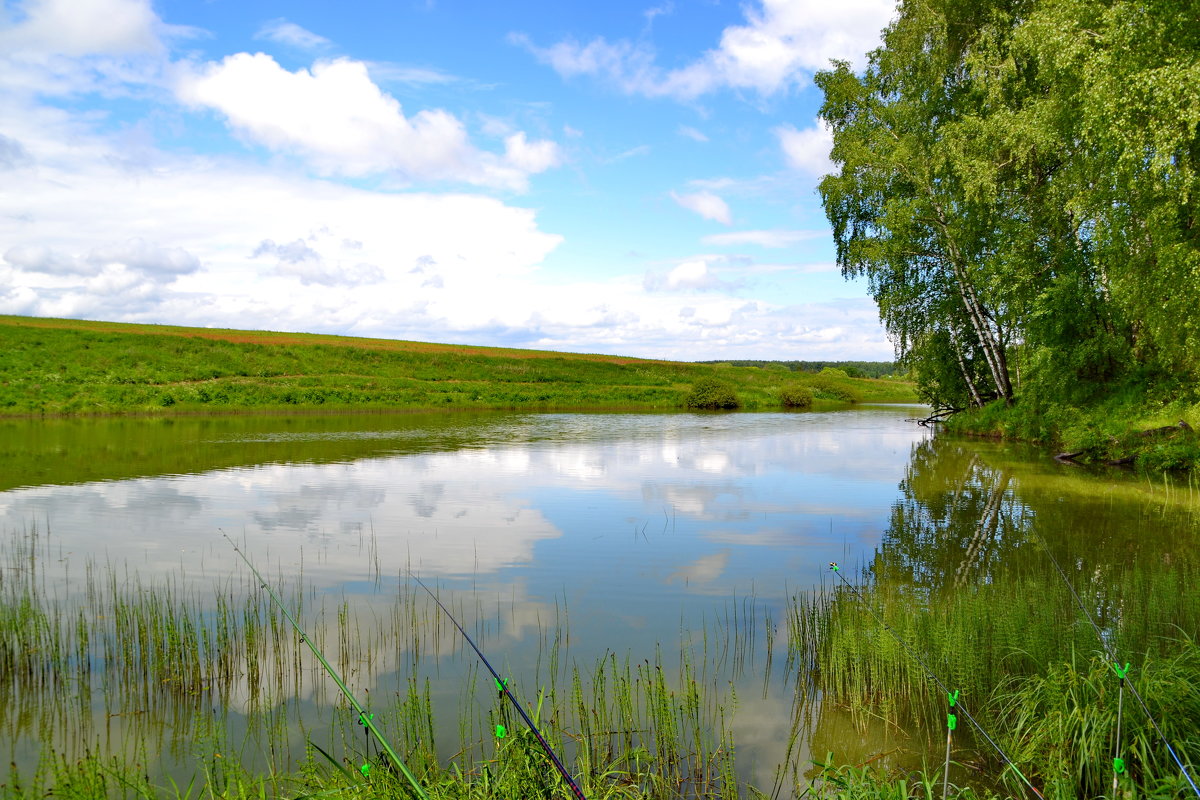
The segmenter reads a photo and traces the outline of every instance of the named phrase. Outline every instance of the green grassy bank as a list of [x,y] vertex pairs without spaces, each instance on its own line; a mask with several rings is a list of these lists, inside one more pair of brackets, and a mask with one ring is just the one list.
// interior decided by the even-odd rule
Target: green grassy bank
[[792,372],[784,368],[750,368],[593,355],[318,335],[0,316],[0,416],[215,412],[259,410],[386,409],[672,410],[686,408],[698,382],[715,381],[731,392],[742,410],[783,409],[785,389],[803,403],[916,402],[911,385],[903,381],[848,378],[835,370],[816,374]]
[[1080,406],[1038,401],[1036,396],[1019,397],[1012,404],[996,401],[982,408],[964,411],[945,420],[946,429],[953,432],[1032,442],[1050,448],[1060,459],[1082,464],[1129,466],[1148,471],[1196,471],[1200,466],[1200,404],[1186,399],[1157,400],[1145,393],[1121,393],[1095,404]]

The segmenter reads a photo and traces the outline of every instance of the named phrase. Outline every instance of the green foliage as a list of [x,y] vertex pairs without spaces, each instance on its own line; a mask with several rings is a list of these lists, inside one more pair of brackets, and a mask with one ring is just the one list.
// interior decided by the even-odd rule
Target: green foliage
[[731,410],[736,409],[741,405],[731,386],[718,380],[706,378],[696,382],[687,397],[686,404],[688,408],[710,410]]
[[[922,398],[935,405],[963,408],[1018,394],[1041,409],[1102,406],[1114,390],[1140,383],[1142,399],[1188,398],[1200,381],[1200,30],[1191,5],[1174,0],[1066,0],[1062,2],[905,0],[863,74],[842,63],[815,76],[826,97],[821,115],[833,127],[836,173],[823,179],[821,193],[845,276],[866,276],[903,365],[911,369]],[[1163,453],[1162,463],[1179,463],[1180,455]]]
[[780,403],[784,408],[804,410],[811,408],[814,400],[814,394],[812,390],[805,386],[798,384],[791,384],[783,387],[780,392]]
[[824,370],[812,379],[810,383],[816,397],[842,402],[855,403],[859,402],[863,399],[850,379],[840,370]]

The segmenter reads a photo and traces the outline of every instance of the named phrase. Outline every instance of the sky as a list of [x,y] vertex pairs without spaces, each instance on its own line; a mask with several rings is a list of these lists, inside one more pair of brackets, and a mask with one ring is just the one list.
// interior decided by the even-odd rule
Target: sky
[[579,3],[406,0],[330,3],[323,0],[0,0],[0,313],[150,323],[313,332],[675,359],[889,360],[894,356],[864,282],[843,279],[816,186],[832,166],[814,73],[840,58],[861,69],[895,10],[890,0],[662,0]]

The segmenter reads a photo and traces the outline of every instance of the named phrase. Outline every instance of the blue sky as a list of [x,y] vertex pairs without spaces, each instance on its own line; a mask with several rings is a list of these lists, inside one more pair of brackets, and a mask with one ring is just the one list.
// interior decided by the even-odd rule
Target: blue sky
[[841,279],[816,187],[828,163],[829,136],[815,118],[821,98],[811,76],[835,57],[861,66],[894,10],[888,0],[610,3],[296,2],[97,0],[25,0],[0,7],[0,313],[337,333],[684,359],[891,359],[892,353],[864,284]]

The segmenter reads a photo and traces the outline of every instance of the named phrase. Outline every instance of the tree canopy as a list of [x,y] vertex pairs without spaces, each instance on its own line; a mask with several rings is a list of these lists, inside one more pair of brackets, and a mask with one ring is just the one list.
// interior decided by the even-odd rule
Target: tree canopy
[[911,371],[924,398],[937,406],[964,407],[1025,394],[1066,403],[1084,403],[1124,382],[1196,386],[1200,365],[1200,6],[1190,0],[905,0],[863,74],[840,62],[815,78],[825,97],[821,115],[833,128],[835,171],[819,186],[844,276],[865,276],[901,362]]

